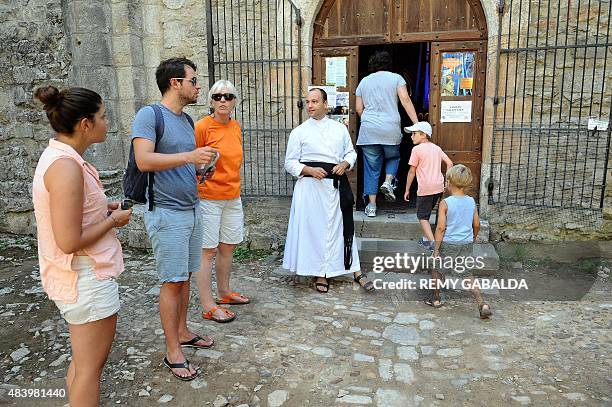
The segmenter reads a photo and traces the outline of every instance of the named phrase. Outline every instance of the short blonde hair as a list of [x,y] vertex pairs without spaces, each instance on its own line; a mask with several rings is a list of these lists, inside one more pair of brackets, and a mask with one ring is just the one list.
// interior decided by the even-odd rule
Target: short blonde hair
[[233,93],[236,97],[237,101],[240,97],[240,96],[236,88],[229,80],[222,79],[215,82],[210,89],[208,93],[208,102],[212,107],[212,95],[216,93],[220,93],[223,88],[228,89],[230,93]]
[[462,188],[468,187],[472,183],[473,177],[470,169],[462,164],[456,164],[446,171],[446,176],[449,183],[457,187]]

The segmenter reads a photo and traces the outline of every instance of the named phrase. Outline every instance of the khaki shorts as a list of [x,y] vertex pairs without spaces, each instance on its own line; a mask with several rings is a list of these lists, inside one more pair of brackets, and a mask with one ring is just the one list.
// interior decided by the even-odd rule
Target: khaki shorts
[[94,270],[95,263],[89,256],[74,256],[72,262],[72,269],[78,273],[77,288],[77,301],[74,303],[68,303],[61,301],[54,301],[64,319],[70,324],[77,325],[97,321],[111,316],[115,314],[119,311],[120,307],[117,282],[113,279],[101,280],[97,280]]
[[203,230],[204,228],[202,248],[208,249],[218,247],[219,243],[233,244],[237,244],[243,241],[244,229],[244,219],[241,198],[237,198],[228,200],[200,200],[200,206],[202,210],[203,222]]

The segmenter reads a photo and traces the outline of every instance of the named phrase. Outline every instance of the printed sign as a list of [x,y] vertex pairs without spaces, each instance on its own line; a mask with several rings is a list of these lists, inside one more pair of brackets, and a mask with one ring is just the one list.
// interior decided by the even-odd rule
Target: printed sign
[[314,88],[319,88],[324,90],[327,94],[327,100],[329,108],[332,109],[336,106],[336,101],[337,91],[335,86],[327,86],[313,85],[309,85],[308,87],[308,91],[309,91]]
[[593,118],[589,118],[588,121],[588,130],[595,130],[596,127],[598,129],[596,130],[604,131],[608,129],[609,122],[604,120],[601,120]]
[[441,101],[441,123],[456,122],[471,122],[472,105],[472,101]]
[[347,57],[325,57],[326,68],[326,72],[325,76],[326,80],[326,85],[331,85],[339,87],[345,87],[347,82],[346,78],[347,76]]

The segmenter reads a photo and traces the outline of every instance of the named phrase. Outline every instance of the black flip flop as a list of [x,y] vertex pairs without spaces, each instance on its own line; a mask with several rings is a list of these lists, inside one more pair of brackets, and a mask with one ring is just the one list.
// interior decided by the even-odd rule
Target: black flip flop
[[181,368],[189,370],[190,363],[186,358],[185,362],[179,363],[170,363],[165,356],[162,363],[169,369],[173,376],[182,381],[190,381],[195,379],[200,374],[196,371],[193,375],[184,377],[179,375],[175,373],[172,369],[177,369]]
[[195,337],[188,341],[179,343],[181,346],[186,347],[198,349],[209,349],[214,347],[214,341],[213,339],[210,345],[197,345],[197,342],[202,341],[205,339],[199,336],[195,336]]
[[370,291],[374,289],[374,285],[372,281],[367,281],[363,286],[360,282],[361,279],[366,278],[367,280],[367,274],[360,272],[360,273],[356,278],[353,273],[354,281],[356,282],[361,286],[367,291]]

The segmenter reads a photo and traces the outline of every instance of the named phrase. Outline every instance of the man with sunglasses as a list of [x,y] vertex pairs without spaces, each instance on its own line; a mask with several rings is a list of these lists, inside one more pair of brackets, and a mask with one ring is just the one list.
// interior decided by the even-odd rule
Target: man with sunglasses
[[196,76],[196,65],[186,58],[172,58],[161,62],[156,71],[156,79],[162,98],[156,107],[161,111],[164,125],[163,134],[156,146],[156,115],[153,106],[146,106],[137,113],[132,128],[132,136],[136,163],[142,172],[155,172],[153,188],[153,210],[144,212],[145,226],[153,248],[158,276],[161,283],[159,306],[161,320],[166,342],[166,356],[162,361],[177,379],[185,381],[194,379],[199,373],[188,361],[182,351],[183,346],[195,348],[210,348],[213,344],[212,337],[201,337],[189,330],[186,323],[191,273],[197,272],[200,267],[203,230],[202,217],[198,202],[196,170],[209,163],[216,157],[216,151],[211,147],[196,148],[192,121],[183,111],[184,107],[197,101],[200,88]]

